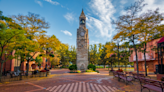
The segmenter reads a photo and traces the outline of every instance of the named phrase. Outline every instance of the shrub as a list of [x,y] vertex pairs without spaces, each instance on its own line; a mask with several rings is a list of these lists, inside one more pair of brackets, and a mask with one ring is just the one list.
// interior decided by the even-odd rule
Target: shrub
[[81,73],[81,71],[79,70],[77,70],[77,73]]
[[70,67],[69,65],[69,70],[77,70],[77,66],[75,65],[71,65]]
[[96,70],[96,66],[92,64],[89,64],[88,67],[89,70],[91,68],[94,72]]
[[98,72],[100,71],[96,70],[97,73],[100,73]]
[[89,69],[87,70],[85,71],[87,72],[94,72],[94,71]]

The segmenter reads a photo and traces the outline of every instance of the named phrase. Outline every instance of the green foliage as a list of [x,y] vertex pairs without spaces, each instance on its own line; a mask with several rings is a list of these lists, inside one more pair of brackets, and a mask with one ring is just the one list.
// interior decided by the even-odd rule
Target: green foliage
[[94,69],[91,68],[89,69],[87,69],[86,72],[92,72],[96,72],[92,70]]
[[88,67],[88,69],[95,71],[96,70],[96,66],[92,64],[89,64]]
[[79,70],[77,70],[77,73],[81,73],[81,71]]
[[54,54],[50,53],[49,55],[50,57],[54,57]]
[[70,67],[69,65],[69,70],[77,70],[77,66],[75,65],[71,65]]
[[97,64],[98,62],[98,58],[97,45],[95,43],[94,45],[90,45],[89,56],[91,65],[92,64]]
[[97,73],[100,73],[98,72],[100,71],[96,70]]
[[35,61],[39,67],[40,65],[41,67],[41,64],[43,61],[42,57],[38,57],[40,56],[36,57]]

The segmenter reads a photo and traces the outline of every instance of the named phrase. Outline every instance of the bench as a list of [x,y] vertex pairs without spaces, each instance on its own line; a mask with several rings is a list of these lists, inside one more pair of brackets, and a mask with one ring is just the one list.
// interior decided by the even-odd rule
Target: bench
[[148,77],[150,79],[152,78],[150,76],[146,76],[143,74],[138,73],[140,74],[135,73],[132,73],[133,77],[133,80],[137,80],[135,79],[139,80],[139,77],[143,77],[144,78]]
[[127,76],[126,74],[119,72],[118,71],[119,80],[119,82],[121,78],[124,82],[125,80],[126,86],[129,82],[130,83],[134,84],[132,82],[133,78],[131,76]]
[[113,78],[116,78],[114,77],[118,78],[119,76],[118,77],[118,72],[114,71],[113,72]]
[[35,78],[38,73],[39,75],[39,71],[37,70],[33,71],[32,72],[32,78],[35,74]]
[[164,85],[163,87],[164,82],[159,81],[157,80],[149,79],[141,77],[139,78],[141,87],[141,91],[142,92],[143,89],[145,88],[149,90],[149,92],[150,92],[150,90],[158,91],[159,92],[163,92]]
[[20,76],[15,72],[10,72],[10,77],[12,78]]

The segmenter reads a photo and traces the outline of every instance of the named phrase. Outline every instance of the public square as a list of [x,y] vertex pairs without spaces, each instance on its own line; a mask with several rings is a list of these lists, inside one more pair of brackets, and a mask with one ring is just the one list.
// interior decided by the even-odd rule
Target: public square
[[164,0],[0,0],[0,92],[164,92],[164,6]]
[[[0,83],[0,88],[1,92],[126,92],[140,92],[140,86],[139,82],[133,82],[133,84],[129,84],[127,85],[123,82],[124,81],[120,82],[116,78],[113,79],[112,72],[110,76],[109,73],[107,69],[98,69],[100,72],[100,74],[75,74],[67,73],[70,71],[67,69],[59,69],[57,70],[52,70],[50,75],[48,77],[40,78],[36,78],[27,80],[17,81],[1,84]],[[144,92],[146,92],[149,90],[145,89],[144,88]]]

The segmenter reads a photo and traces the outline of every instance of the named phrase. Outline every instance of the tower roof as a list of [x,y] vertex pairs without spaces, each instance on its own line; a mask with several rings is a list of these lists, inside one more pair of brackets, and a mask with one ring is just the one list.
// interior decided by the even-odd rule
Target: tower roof
[[83,9],[82,10],[80,17],[83,16],[85,16]]

